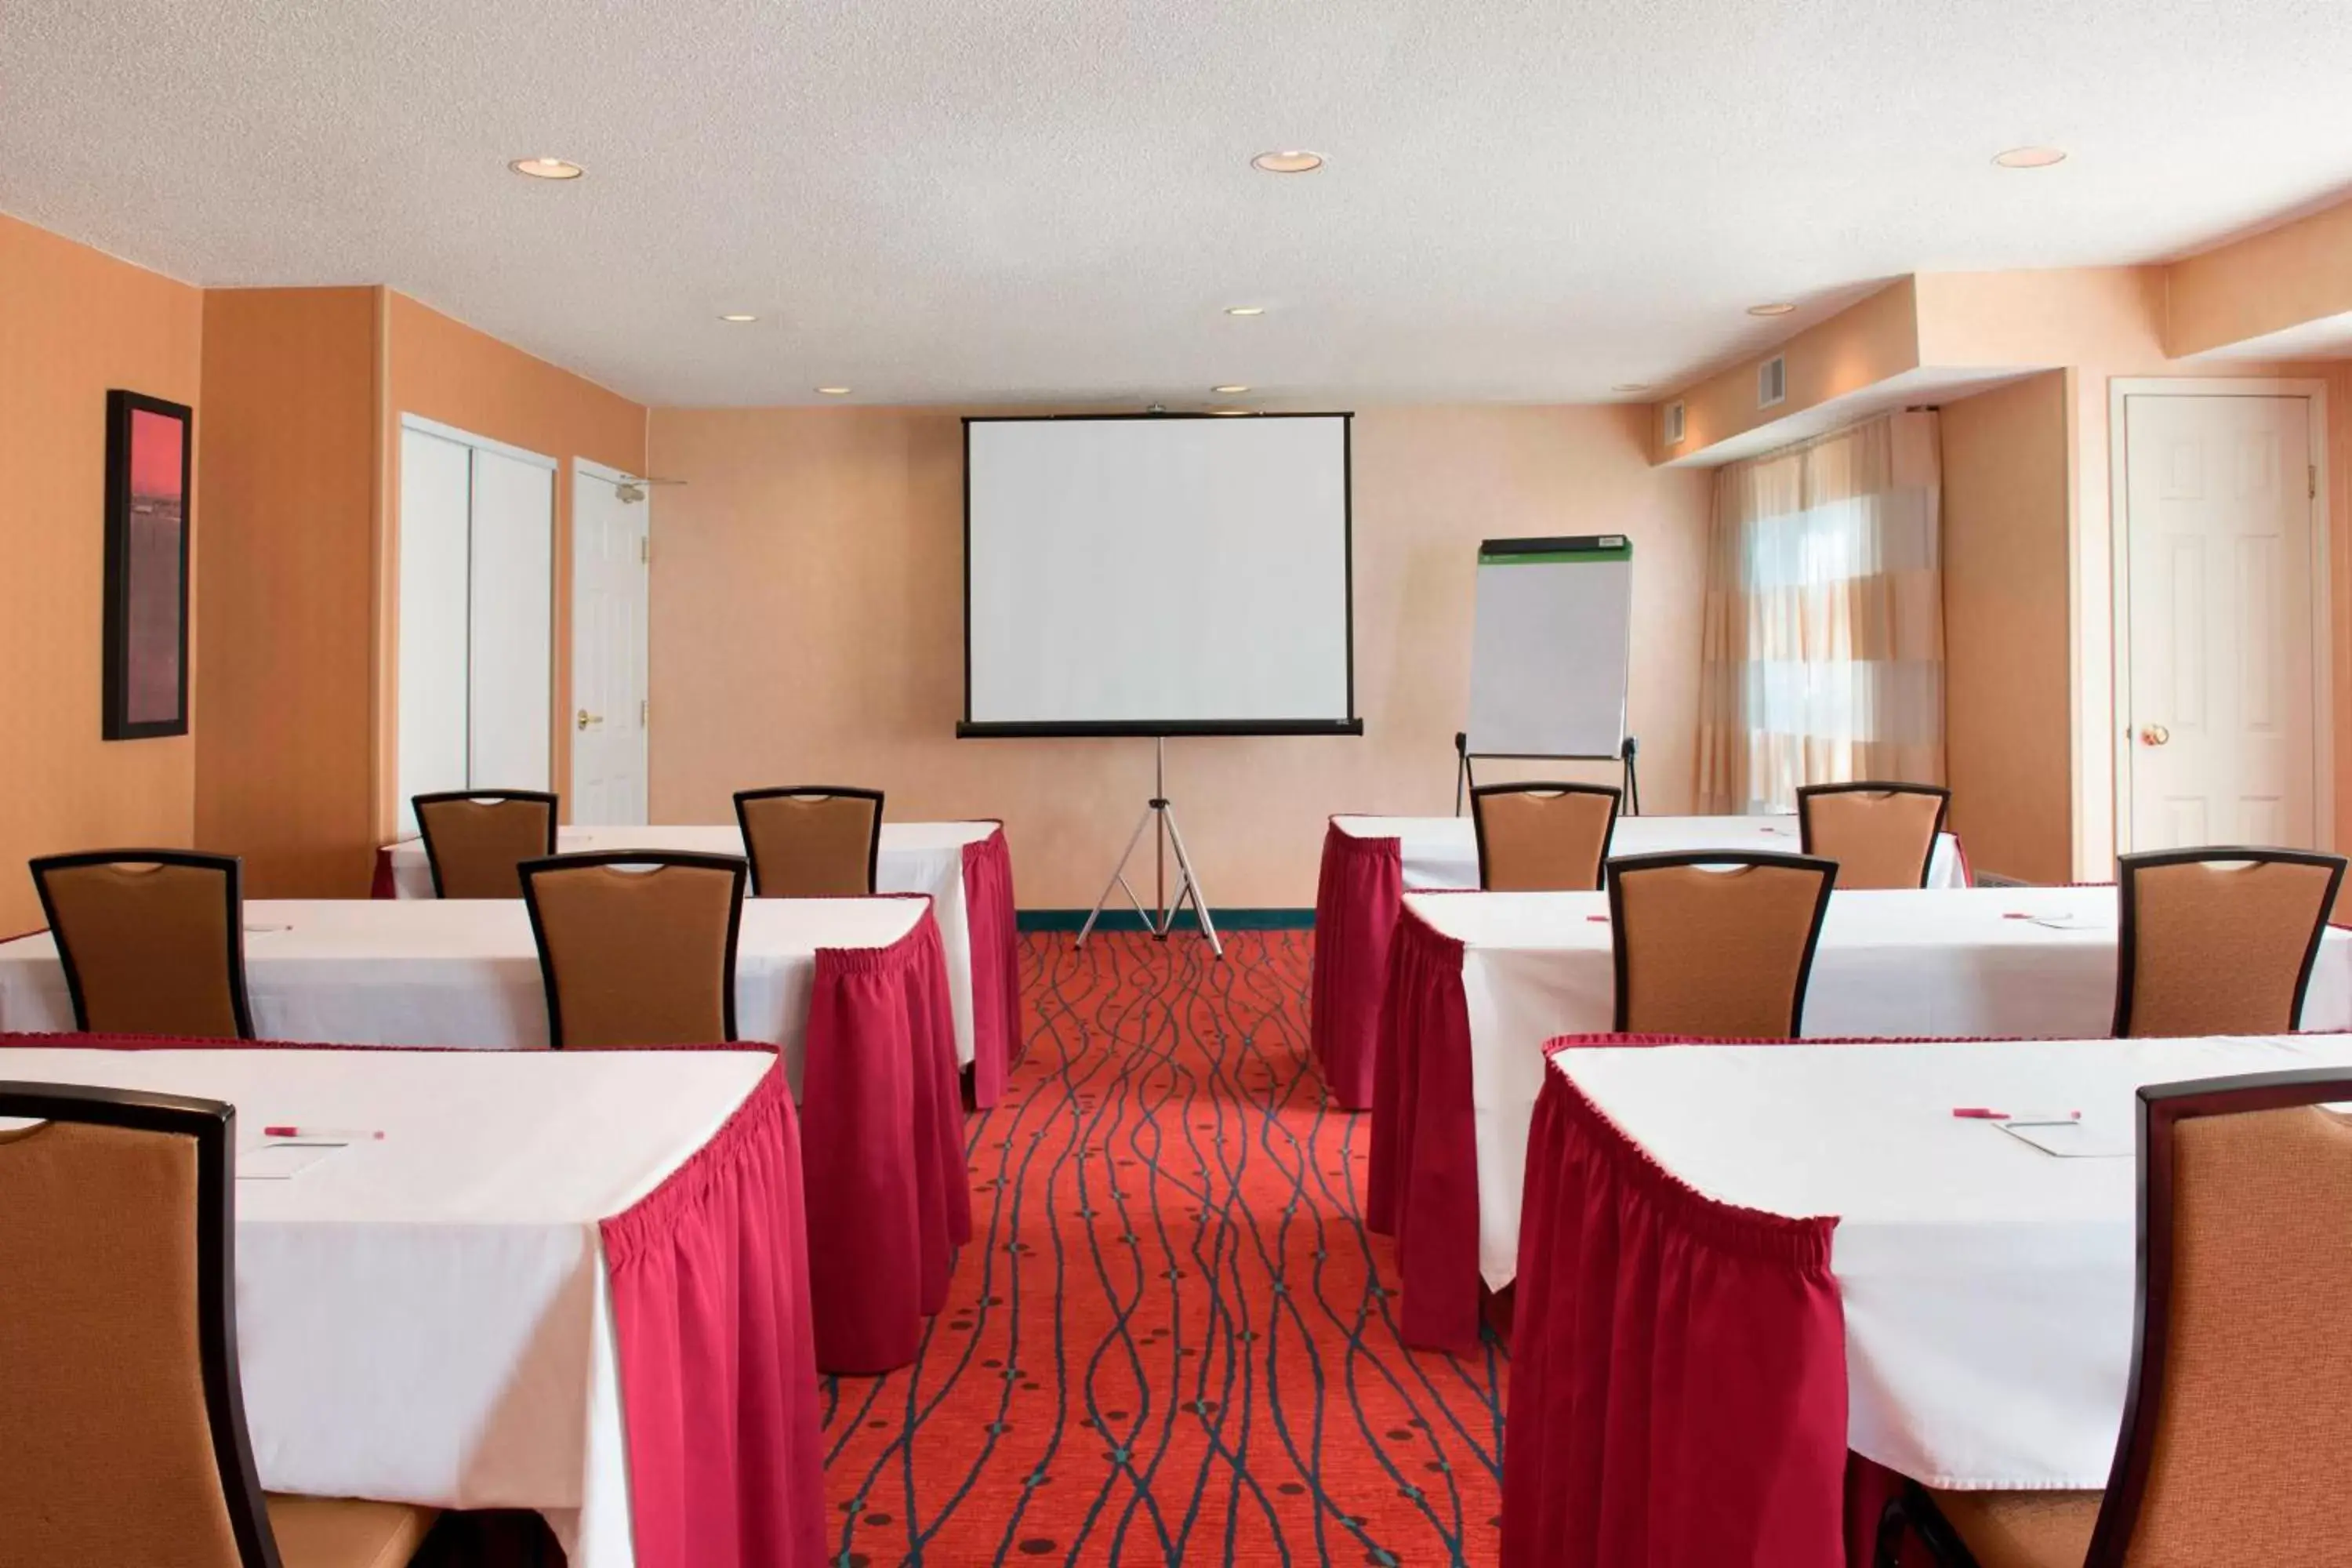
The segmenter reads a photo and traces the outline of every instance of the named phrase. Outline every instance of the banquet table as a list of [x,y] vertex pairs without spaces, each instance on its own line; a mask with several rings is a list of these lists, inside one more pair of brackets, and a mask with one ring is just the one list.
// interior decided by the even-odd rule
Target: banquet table
[[238,1179],[234,1196],[238,1356],[250,1438],[262,1484],[271,1491],[368,1498],[457,1509],[520,1508],[545,1513],[576,1568],[682,1568],[702,1561],[814,1568],[824,1560],[823,1458],[797,1122],[772,1049],[507,1054],[209,1045],[89,1037],[0,1037],[0,1078],[192,1095],[235,1104],[239,1162],[255,1165],[264,1126],[283,1123],[368,1131],[284,1180]]
[[[1017,934],[1009,850],[1002,825],[994,821],[884,823],[876,866],[876,889],[878,893],[918,893],[929,896],[943,941],[959,1061],[971,1069],[975,1102],[992,1106],[1003,1091],[1006,1071],[1017,1061],[1021,1045]],[[739,827],[731,825],[569,826],[558,829],[558,850],[562,853],[643,849],[741,855],[744,851]],[[435,897],[430,868],[421,838],[409,838],[380,849],[374,891],[378,898],[429,900]]]
[[[747,900],[739,933],[736,997],[740,1037],[775,1046],[800,1104],[805,1146],[818,1355],[827,1372],[877,1373],[912,1360],[922,1322],[944,1303],[956,1249],[970,1239],[970,1194],[941,942],[923,898],[887,896],[837,900]],[[251,900],[245,905],[246,968],[256,1031],[261,1037],[345,1046],[530,1049],[549,1044],[544,991],[527,910],[520,900]],[[46,931],[0,944],[0,1032],[70,1031],[74,1016],[52,940]]]
[[[1557,1044],[1529,1155],[1528,1231],[1522,1240],[1505,1498],[1506,1542],[1550,1505],[1514,1490],[1574,1495],[1586,1465],[1614,1473],[1611,1444],[1640,1444],[1691,1415],[1760,1471],[1780,1461],[1811,1468],[1781,1483],[1834,1510],[1847,1449],[1940,1489],[2097,1489],[2108,1481],[2133,1348],[2137,1229],[2136,1091],[2141,1085],[2352,1064],[2352,1038],[2339,1034],[2194,1039],[1721,1044],[1584,1036]],[[1830,1294],[1824,1312],[1786,1312],[1772,1289],[1719,1289],[1765,1252],[1748,1237],[1725,1239],[1738,1215],[1685,1200],[1686,1191],[1766,1225],[1801,1221],[1828,1229]],[[1584,1298],[1605,1289],[1620,1366],[1665,1351],[1684,1382],[1651,1384],[1652,1401],[1602,1432],[1576,1394]],[[2082,1112],[2086,1157],[2055,1157],[1988,1121],[1954,1118],[1961,1106]],[[1780,1408],[1734,1415],[1745,1373],[1727,1355],[1750,1367],[1809,1367],[1809,1381],[1780,1389]],[[1816,1428],[1827,1441],[1785,1447],[1781,1434]],[[1802,1414],[1820,1396],[1832,1399],[1827,1427]],[[1815,1517],[1807,1531],[1816,1540],[1836,1523]]]
[[[1346,1110],[1367,1110],[1373,1103],[1376,1036],[1388,949],[1403,894],[1413,891],[1476,889],[1479,879],[1475,826],[1470,817],[1393,817],[1339,815],[1329,819],[1322,857],[1316,905],[1310,1044],[1332,1096]],[[1620,816],[1608,852],[1619,856],[1706,849],[1798,853],[1802,843],[1798,820],[1795,816]],[[1966,888],[1970,879],[1964,850],[1956,834],[1941,834],[1930,860],[1927,886],[1938,889]]]
[[[1543,1044],[1557,1036],[1607,1031],[1613,1022],[1614,975],[1605,894],[1408,893],[1393,944],[1381,1024],[1368,1210],[1374,1227],[1397,1235],[1407,1342],[1459,1348],[1476,1342],[1479,1282],[1498,1292],[1514,1279],[1527,1132],[1542,1080]],[[2108,1033],[2112,1021],[2118,933],[2116,889],[2091,887],[1835,892],[1824,921],[1805,1003],[1802,1034],[1816,1037],[2090,1037]],[[2352,932],[2329,927],[2315,963],[2300,1026],[2315,1030],[2352,1029]]]

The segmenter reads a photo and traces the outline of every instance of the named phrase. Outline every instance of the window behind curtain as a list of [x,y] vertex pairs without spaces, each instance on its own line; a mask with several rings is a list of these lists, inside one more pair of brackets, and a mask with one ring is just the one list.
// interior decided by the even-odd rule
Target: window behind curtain
[[1717,470],[1704,625],[1698,790],[1701,811],[1724,815],[1792,811],[1800,784],[1868,779],[1937,784],[1943,781],[1943,666],[1937,415],[1906,411]]

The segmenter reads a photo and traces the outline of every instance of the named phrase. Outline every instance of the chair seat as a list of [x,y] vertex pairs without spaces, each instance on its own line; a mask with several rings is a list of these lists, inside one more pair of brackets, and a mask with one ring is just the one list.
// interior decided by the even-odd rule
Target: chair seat
[[1929,1491],[1929,1497],[1982,1568],[2082,1568],[2105,1495],[2098,1491]]
[[265,1503],[284,1568],[405,1568],[421,1545],[436,1515],[433,1510],[406,1505],[352,1499],[331,1499],[268,1493]]

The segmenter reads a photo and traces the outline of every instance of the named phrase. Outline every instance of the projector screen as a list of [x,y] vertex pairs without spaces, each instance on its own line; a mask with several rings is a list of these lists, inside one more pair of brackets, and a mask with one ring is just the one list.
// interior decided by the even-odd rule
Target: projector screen
[[966,709],[960,736],[1361,733],[1352,690],[1349,415],[1229,416],[1168,416],[966,419]]

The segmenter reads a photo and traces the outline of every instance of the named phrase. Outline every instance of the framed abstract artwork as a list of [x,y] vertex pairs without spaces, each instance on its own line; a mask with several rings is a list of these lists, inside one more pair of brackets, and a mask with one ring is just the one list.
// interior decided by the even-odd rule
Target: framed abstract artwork
[[121,390],[108,393],[102,734],[108,741],[186,734],[189,729],[188,694],[190,486],[193,413],[188,406]]

